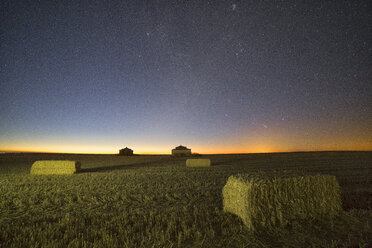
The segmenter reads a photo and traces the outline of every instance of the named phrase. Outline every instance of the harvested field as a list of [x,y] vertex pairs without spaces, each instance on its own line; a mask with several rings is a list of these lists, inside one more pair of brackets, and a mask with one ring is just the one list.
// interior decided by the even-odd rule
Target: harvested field
[[[177,158],[170,156],[140,156],[126,157],[109,155],[33,154],[0,154],[0,247],[33,247],[36,243],[41,247],[220,247],[365,247],[371,242],[370,224],[372,220],[371,204],[372,182],[371,178],[372,160],[372,152],[337,152],[330,154],[319,152],[309,153],[252,154],[240,155],[204,155],[200,158],[212,159],[213,167],[197,168],[185,167],[186,158]],[[263,230],[250,231],[239,217],[223,211],[222,190],[230,176],[238,174],[265,173],[274,175],[300,171],[309,175],[330,175],[335,176],[340,186],[343,214],[335,218],[332,222],[319,220],[305,221],[298,219],[283,227],[269,231]],[[81,171],[73,176],[67,175],[52,175],[38,176],[30,175],[31,165],[38,160],[66,160],[81,161],[82,166]]]

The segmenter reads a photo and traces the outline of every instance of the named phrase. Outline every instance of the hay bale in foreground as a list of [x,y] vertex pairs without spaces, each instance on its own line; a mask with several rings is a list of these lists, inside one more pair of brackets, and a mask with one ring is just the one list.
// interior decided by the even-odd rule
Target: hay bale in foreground
[[264,178],[255,176],[251,177],[246,174],[240,174],[229,177],[222,191],[224,211],[230,212],[239,216],[251,231],[258,227],[271,228],[284,225],[295,219],[306,219],[328,217],[332,217],[338,214],[342,210],[340,194],[340,188],[335,176],[326,175],[306,176],[298,176],[283,178]]
[[209,167],[211,166],[211,162],[210,159],[187,159],[186,162],[186,167]]
[[41,160],[43,161],[38,161],[34,162],[31,168],[31,174],[44,175],[55,174],[59,175],[66,174],[73,174],[79,171],[81,166],[80,162],[76,161],[62,160]]

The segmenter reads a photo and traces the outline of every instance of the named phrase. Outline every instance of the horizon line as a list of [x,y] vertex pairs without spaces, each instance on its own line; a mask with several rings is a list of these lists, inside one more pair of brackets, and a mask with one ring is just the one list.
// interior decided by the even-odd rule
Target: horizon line
[[[372,150],[295,150],[293,151],[280,151],[274,152],[276,151],[264,152],[238,152],[234,153],[230,152],[224,153],[199,153],[195,152],[191,154],[193,155],[231,155],[252,154],[261,154],[282,153],[301,153],[322,152],[372,152]],[[0,154],[21,154],[19,153],[27,154],[61,154],[82,155],[119,155],[119,153],[83,153],[75,152],[77,153],[71,152],[62,152],[40,151],[27,151],[7,150],[0,150]],[[173,155],[170,153],[148,153],[144,152],[146,153],[135,153],[133,154],[134,156],[139,155]]]

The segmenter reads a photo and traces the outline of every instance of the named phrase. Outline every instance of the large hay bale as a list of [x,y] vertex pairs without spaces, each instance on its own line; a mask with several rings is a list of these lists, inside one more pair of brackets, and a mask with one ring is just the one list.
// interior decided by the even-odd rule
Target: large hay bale
[[210,159],[187,159],[186,162],[186,167],[209,167],[211,166],[211,162]]
[[54,174],[59,174],[57,175],[66,174],[73,174],[79,171],[80,169],[80,162],[76,161],[62,160],[40,160],[42,161],[38,161],[34,162],[31,168],[31,174],[43,175]]
[[281,177],[273,178],[261,176],[250,176],[246,174],[240,174],[229,177],[222,191],[224,211],[230,212],[239,216],[250,230],[254,230],[258,227],[273,228],[287,224],[296,219],[307,219],[328,217],[332,217],[338,214],[341,210],[340,188],[335,176],[326,175]]

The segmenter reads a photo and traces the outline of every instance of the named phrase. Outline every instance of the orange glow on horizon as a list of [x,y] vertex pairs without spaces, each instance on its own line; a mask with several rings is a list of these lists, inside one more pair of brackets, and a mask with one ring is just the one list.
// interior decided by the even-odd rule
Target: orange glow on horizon
[[[241,149],[243,148],[238,149],[209,148],[201,148],[201,147],[194,149],[190,146],[192,153],[205,154],[234,154],[257,153],[272,153],[291,152],[295,152],[326,151],[372,151],[372,147],[365,146],[357,147],[320,147],[318,148],[312,147],[301,149],[276,149],[269,146],[258,146],[253,148]],[[22,152],[29,153],[60,153],[83,154],[118,154],[119,148],[115,150],[109,149],[98,148],[90,150],[86,149],[70,149],[61,147],[58,149],[30,149],[21,147],[17,149],[18,148],[8,149],[4,149],[0,146],[0,152],[11,153],[18,153]],[[131,147],[134,151],[135,154],[144,155],[171,155],[171,150],[175,147],[170,147],[169,149],[165,149],[154,151],[149,150],[145,149],[136,149],[135,147]]]
[[[311,151],[372,151],[372,143],[368,137],[355,136],[352,138],[346,136],[342,137],[332,136],[325,137],[320,135],[303,138],[277,133],[256,134],[253,136],[245,135],[226,137],[222,139],[210,140],[204,140],[197,142],[193,140],[180,140],[181,143],[191,149],[192,153],[207,154],[231,154],[254,153],[267,153],[288,152]],[[119,141],[109,140],[102,140],[94,142],[84,140],[80,141],[76,140],[60,140],[36,140],[38,141],[30,140],[0,142],[0,152],[24,152],[47,153],[64,153],[87,154],[118,154],[119,150],[126,146],[133,149],[134,153],[146,155],[155,154],[171,154],[171,150],[179,144],[169,140],[161,140],[150,143],[142,141],[131,141],[125,144]]]

